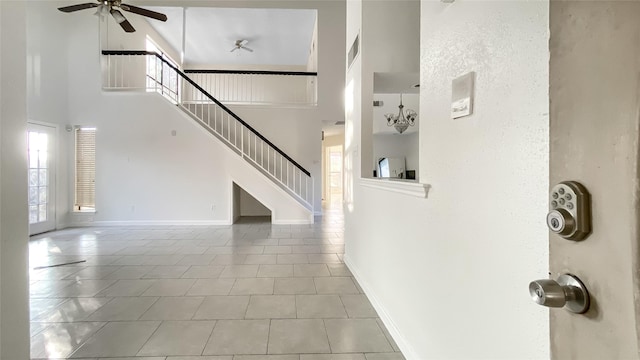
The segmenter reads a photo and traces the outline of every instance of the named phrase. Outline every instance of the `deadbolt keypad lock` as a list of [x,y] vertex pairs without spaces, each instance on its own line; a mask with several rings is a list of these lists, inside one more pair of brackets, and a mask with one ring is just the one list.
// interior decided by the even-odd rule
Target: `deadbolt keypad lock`
[[591,220],[590,195],[584,186],[577,182],[573,181],[566,181],[558,184],[552,188],[549,199],[550,211],[547,216],[547,224],[550,230],[568,240],[579,241],[584,239],[591,231]]

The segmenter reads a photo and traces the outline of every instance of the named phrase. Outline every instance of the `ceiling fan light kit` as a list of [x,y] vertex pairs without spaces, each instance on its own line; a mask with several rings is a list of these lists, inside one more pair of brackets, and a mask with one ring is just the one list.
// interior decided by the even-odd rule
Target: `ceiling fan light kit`
[[151,18],[165,22],[167,21],[167,16],[161,13],[138,7],[131,5],[125,4],[120,0],[99,0],[94,3],[84,3],[58,8],[58,10],[67,13],[93,8],[98,8],[95,14],[97,16],[105,16],[110,13],[114,19],[122,28],[126,32],[135,32],[135,29],[129,22],[120,10]]

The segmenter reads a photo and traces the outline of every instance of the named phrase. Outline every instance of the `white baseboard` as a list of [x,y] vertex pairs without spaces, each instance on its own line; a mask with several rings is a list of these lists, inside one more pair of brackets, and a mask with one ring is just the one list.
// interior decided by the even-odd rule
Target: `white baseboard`
[[342,259],[356,279],[387,329],[398,346],[406,359],[407,360],[420,360],[420,359],[413,348],[406,340],[397,327],[381,302],[379,301],[377,296],[368,283],[360,274],[357,268],[346,253]]
[[104,221],[82,222],[72,222],[66,225],[69,227],[96,227],[125,226],[227,226],[232,224],[229,220],[184,220],[180,221],[170,220],[165,221]]

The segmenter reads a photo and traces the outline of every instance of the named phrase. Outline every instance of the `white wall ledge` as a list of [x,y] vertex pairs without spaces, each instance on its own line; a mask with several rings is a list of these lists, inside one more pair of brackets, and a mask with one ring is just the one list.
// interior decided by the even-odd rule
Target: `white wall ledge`
[[363,186],[376,189],[388,191],[421,198],[427,198],[430,185],[422,183],[404,180],[376,179],[361,178],[359,183]]

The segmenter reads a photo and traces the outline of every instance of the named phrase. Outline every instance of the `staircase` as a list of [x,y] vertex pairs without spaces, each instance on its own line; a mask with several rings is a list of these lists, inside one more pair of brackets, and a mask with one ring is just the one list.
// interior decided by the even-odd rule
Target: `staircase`
[[[198,84],[166,59],[154,52],[126,50],[120,51],[105,50],[101,52],[104,57],[103,86],[104,90],[143,90],[157,92],[182,110],[205,129],[255,168],[260,173],[269,179],[312,213],[314,208],[314,181],[309,171],[304,168],[246,122],[206,91]],[[146,73],[146,78],[140,75]]]

